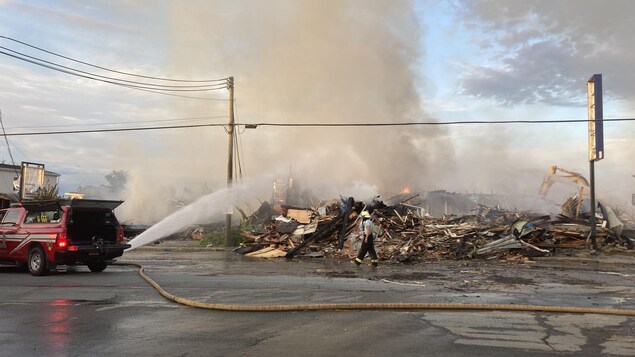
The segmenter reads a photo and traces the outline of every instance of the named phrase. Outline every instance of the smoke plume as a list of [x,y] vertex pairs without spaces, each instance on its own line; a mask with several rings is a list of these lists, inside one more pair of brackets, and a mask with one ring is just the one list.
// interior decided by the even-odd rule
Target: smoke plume
[[[422,55],[420,43],[422,32],[410,1],[278,1],[263,2],[243,1],[193,1],[173,3],[169,10],[169,60],[173,71],[187,77],[235,77],[236,121],[240,123],[381,123],[431,120],[422,109],[423,105],[417,86],[422,80],[417,71]],[[439,127],[409,127],[299,128],[259,126],[256,130],[239,128],[241,167],[248,176],[268,174],[292,177],[319,197],[330,198],[356,191],[369,197],[381,193],[397,193],[405,186],[429,187],[443,170],[453,166],[454,149]],[[216,127],[203,135],[189,131],[170,133],[169,144],[177,150],[162,154],[162,171],[167,168],[209,184],[211,191],[225,186],[227,134]],[[227,113],[227,102],[199,102],[174,99],[169,110],[179,116],[201,116]],[[142,197],[129,197],[134,200],[147,203]]]
[[[410,1],[275,1],[271,2],[217,1],[213,2],[192,2],[175,4],[171,11],[173,59],[174,66],[188,66],[196,74],[210,70],[235,77],[239,122],[306,123],[371,123],[427,120],[416,85],[420,80],[415,67],[422,56],[420,42],[421,31]],[[367,127],[345,128],[282,128],[260,127],[246,132],[241,136],[246,168],[250,173],[290,171],[312,185],[340,188],[359,179],[387,191],[400,190],[404,185],[423,184],[430,175],[430,165],[451,162],[453,151],[449,142],[439,137],[440,130],[436,128],[373,128]],[[223,167],[224,157],[217,155],[218,167]],[[207,108],[194,106],[189,109],[199,113]]]

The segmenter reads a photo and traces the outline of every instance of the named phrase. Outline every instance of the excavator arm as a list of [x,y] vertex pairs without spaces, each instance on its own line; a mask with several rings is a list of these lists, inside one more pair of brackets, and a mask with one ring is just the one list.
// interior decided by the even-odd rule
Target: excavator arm
[[[575,213],[576,219],[579,215],[580,209],[583,198],[584,189],[590,187],[589,183],[581,174],[554,166],[549,167],[541,185],[539,193],[543,198],[546,197],[552,185],[557,182],[578,186],[578,195]],[[559,176],[558,172],[562,173]]]

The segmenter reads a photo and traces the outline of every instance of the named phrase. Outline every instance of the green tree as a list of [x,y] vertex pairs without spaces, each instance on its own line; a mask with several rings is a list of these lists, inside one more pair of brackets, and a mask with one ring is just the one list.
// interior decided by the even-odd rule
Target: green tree
[[56,185],[43,187],[37,189],[37,190],[32,197],[32,200],[53,200],[62,199],[59,195],[59,189],[57,185],[56,183]]

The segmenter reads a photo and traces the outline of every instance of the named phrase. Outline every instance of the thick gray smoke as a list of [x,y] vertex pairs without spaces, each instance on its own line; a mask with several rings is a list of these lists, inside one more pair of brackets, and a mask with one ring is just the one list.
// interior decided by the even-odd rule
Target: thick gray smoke
[[[605,117],[630,118],[635,107],[634,95],[633,1],[562,0],[558,1],[457,0],[442,2],[427,0],[278,0],[258,1],[236,0],[141,1],[97,2],[87,7],[83,2],[37,3],[0,0],[0,28],[5,34],[66,55],[119,70],[161,77],[194,79],[235,77],[237,122],[304,123],[374,123],[433,120],[439,110],[443,120],[586,119],[586,81],[593,72],[604,75]],[[256,130],[240,128],[240,151],[244,175],[254,177],[269,174],[295,177],[297,183],[324,199],[343,194],[365,199],[379,193],[390,195],[407,186],[414,190],[445,190],[526,195],[536,194],[547,166],[556,165],[588,175],[586,123],[558,125],[477,125],[409,127],[301,128],[259,126]],[[130,173],[120,217],[138,223],[154,223],[179,206],[226,187],[227,134],[219,127],[210,128],[76,135],[70,145],[59,145],[59,136],[25,137],[11,139],[27,161],[45,162],[48,168],[62,174],[65,190],[93,183],[115,169]],[[119,122],[134,126],[173,124],[227,123],[227,90],[203,94],[220,100],[202,101],[156,95],[41,71],[7,58],[0,62],[4,120],[8,128],[49,125],[70,128]],[[633,122],[605,122],[605,158],[595,166],[598,195],[609,195],[632,211],[631,193],[635,192],[632,165],[635,148]],[[270,190],[255,195],[254,200],[270,199]],[[14,23],[37,24],[25,31]],[[34,49],[32,55],[45,56]]]
[[[422,110],[422,100],[416,88],[421,79],[416,68],[422,56],[420,41],[421,31],[411,1],[330,1],[206,1],[175,3],[171,11],[173,64],[182,71],[184,65],[193,74],[212,72],[220,76],[233,75],[236,81],[238,122],[313,123],[376,123],[430,120]],[[405,186],[425,186],[431,183],[433,167],[449,167],[453,159],[453,149],[449,141],[440,136],[441,130],[432,127],[283,128],[261,127],[246,132],[241,136],[246,168],[250,174],[291,172],[307,186],[325,195],[338,194],[358,181],[375,186],[382,192],[397,192]],[[183,109],[198,115],[209,110],[209,106],[191,106]],[[223,167],[224,156],[215,154],[215,167]]]
[[[355,0],[351,1],[281,1],[193,1],[169,3],[153,15],[166,26],[154,27],[159,32],[152,35],[166,39],[168,74],[180,78],[236,78],[236,122],[305,123],[380,123],[433,120],[422,110],[425,104],[417,90],[425,79],[420,77],[422,32],[412,1]],[[340,194],[366,199],[378,194],[393,194],[407,187],[436,187],[441,172],[448,172],[453,166],[454,149],[447,135],[438,127],[410,127],[298,128],[261,126],[254,130],[239,129],[241,167],[247,176],[274,175],[292,175],[301,186],[321,198],[333,198]],[[171,211],[170,199],[184,187],[202,194],[225,188],[227,160],[227,133],[218,128],[176,131],[148,134],[149,140],[118,139],[118,155],[126,160],[119,169],[129,171],[129,182],[126,202],[121,208],[121,215],[131,221],[152,223]],[[228,115],[227,101],[199,101],[168,97],[166,110],[154,110],[158,115],[177,118]],[[116,17],[130,18],[129,12],[143,10],[132,5]],[[216,98],[227,98],[226,90],[208,94]],[[264,192],[256,199],[268,200],[272,192]],[[227,118],[219,118],[214,122],[226,124]]]
[[[168,3],[159,36],[167,39],[169,72],[190,78],[235,76],[237,121],[245,123],[374,123],[435,120],[425,111],[426,99],[417,89],[425,87],[426,79],[419,76],[427,55],[422,51],[424,31],[415,13],[415,4],[409,1],[347,0],[200,1]],[[516,127],[503,126],[419,127],[292,128],[259,126],[256,130],[240,128],[240,151],[247,176],[292,174],[301,185],[324,199],[344,194],[371,196],[375,194],[394,194],[406,186],[414,189],[504,193],[530,195],[537,192],[545,170],[553,164],[586,174],[586,127],[581,125]],[[580,105],[579,119],[586,119],[584,100],[586,78],[595,71],[598,56],[615,55],[599,69],[621,64],[619,48],[631,33],[614,24],[612,33],[579,31],[587,23],[569,16],[556,5],[537,6],[496,1],[458,2],[461,25],[487,35],[489,44],[481,44],[484,51],[491,51],[493,67],[472,63],[465,64],[457,94],[509,106],[548,104],[558,106]],[[157,190],[166,185],[191,187],[193,192],[217,191],[225,186],[227,134],[219,128],[163,133],[163,144],[172,148],[157,154],[146,147],[121,146],[121,155],[137,154],[143,158],[143,169],[131,170],[131,181],[143,186],[130,186],[129,205],[138,213],[148,206],[165,207]],[[227,102],[172,99],[164,115],[171,117],[191,117],[227,115]],[[616,164],[632,151],[632,142],[616,142],[607,137],[607,151],[613,155],[600,164],[613,172],[610,176],[599,174],[598,185],[606,185],[609,176],[633,179]],[[491,107],[488,111],[468,113],[476,120],[503,118],[510,113]],[[539,119],[552,117],[550,112],[527,107],[527,117]],[[594,11],[581,10],[572,1],[566,6],[587,17]],[[575,48],[588,50],[596,60],[571,52]],[[601,47],[597,36],[609,35],[609,48]],[[626,88],[612,73],[613,89]],[[271,192],[263,192],[257,199],[269,199]],[[219,92],[216,97],[227,98],[227,92]],[[615,11],[602,10],[603,16]]]

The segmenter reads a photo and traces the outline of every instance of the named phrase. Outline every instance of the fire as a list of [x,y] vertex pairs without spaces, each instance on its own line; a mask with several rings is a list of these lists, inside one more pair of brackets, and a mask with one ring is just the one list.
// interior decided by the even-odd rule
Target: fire
[[406,194],[412,193],[411,192],[411,191],[409,187],[404,187],[402,191],[401,192],[401,193]]

